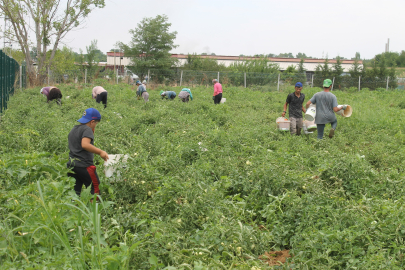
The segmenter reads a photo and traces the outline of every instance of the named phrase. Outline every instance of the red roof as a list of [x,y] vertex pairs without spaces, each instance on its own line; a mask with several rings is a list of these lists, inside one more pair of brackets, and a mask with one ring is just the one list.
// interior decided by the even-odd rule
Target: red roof
[[124,57],[124,53],[120,52],[122,53],[118,52],[107,52],[107,56],[115,57],[113,56],[118,57]]
[[[231,60],[235,61],[242,60],[248,60],[261,59],[260,57],[242,56],[232,56],[212,55],[196,55],[197,57],[214,59],[219,60]],[[286,58],[268,57],[267,59],[273,62],[300,62],[301,59],[297,58]],[[303,60],[306,63],[322,63],[326,60],[324,59],[318,59],[308,58]],[[124,53],[115,52],[107,52],[107,56],[116,57],[124,57]],[[187,59],[188,55],[182,54],[172,54],[171,56],[172,58],[183,59]],[[353,64],[355,60],[341,60],[342,64]],[[331,64],[336,63],[336,59],[330,59],[327,61]],[[359,60],[358,63],[362,65],[362,60]]]
[[[233,61],[242,60],[248,60],[261,59],[260,57],[240,56],[231,56],[211,55],[195,55],[202,58],[207,58],[219,60],[235,60]],[[301,59],[297,58],[286,58],[268,57],[267,59],[273,62],[300,62]],[[326,60],[324,59],[314,59],[310,58],[308,59],[304,59],[304,62],[309,63],[318,63],[323,62]],[[189,56],[188,55],[180,54],[172,54],[171,57],[179,59],[185,59]],[[353,64],[355,60],[341,60],[342,64]],[[336,59],[328,59],[328,63],[336,63]],[[363,64],[361,60],[359,60],[359,64]]]

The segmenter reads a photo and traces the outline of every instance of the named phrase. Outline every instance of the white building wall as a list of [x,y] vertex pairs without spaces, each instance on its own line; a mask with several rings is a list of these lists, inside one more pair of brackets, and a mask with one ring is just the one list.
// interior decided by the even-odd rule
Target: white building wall
[[[281,71],[286,70],[289,66],[293,65],[297,70],[299,63],[300,62],[290,62],[274,61],[270,63],[273,63],[278,64]],[[324,65],[323,61],[315,63],[313,62],[308,63],[304,63],[304,67],[307,71],[311,72],[315,71],[317,66],[320,65]],[[217,59],[218,63],[221,64],[221,63],[228,67],[234,63],[240,63],[244,61],[238,60],[231,60]],[[121,65],[122,65],[126,66],[131,65],[131,60],[127,57],[123,57],[123,59],[121,59]],[[353,66],[352,64],[342,63],[343,72],[349,72],[350,68],[351,70]],[[184,58],[180,58],[175,66],[180,67],[187,63],[187,59]],[[114,65],[114,57],[112,56],[107,56],[107,65]],[[117,56],[115,57],[116,61],[115,65],[120,65],[120,58],[121,57]],[[328,64],[330,69],[333,69],[333,64]]]

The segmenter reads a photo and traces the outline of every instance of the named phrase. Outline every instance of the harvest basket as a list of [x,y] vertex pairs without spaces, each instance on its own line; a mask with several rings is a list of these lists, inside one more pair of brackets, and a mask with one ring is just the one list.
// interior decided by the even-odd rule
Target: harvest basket
[[281,117],[280,117],[276,119],[277,126],[277,130],[278,129],[282,131],[289,131],[290,127],[290,122],[287,118]]

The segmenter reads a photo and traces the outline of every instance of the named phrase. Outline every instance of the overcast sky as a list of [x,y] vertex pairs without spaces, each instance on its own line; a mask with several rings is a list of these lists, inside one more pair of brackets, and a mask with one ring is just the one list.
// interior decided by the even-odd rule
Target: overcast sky
[[376,54],[383,52],[388,38],[390,38],[390,51],[400,52],[405,49],[404,20],[405,0],[328,0],[248,0],[149,0],[145,1],[123,0],[106,0],[105,8],[92,11],[82,28],[71,33],[64,39],[64,43],[75,51],[84,50],[94,40],[98,40],[98,48],[105,53],[113,48],[117,41],[127,43],[131,40],[130,29],[135,29],[142,18],[166,14],[172,24],[171,31],[177,31],[176,45],[180,45],[171,53],[211,53],[236,56],[241,55],[291,53],[295,56],[300,51],[308,56],[333,58],[337,55],[348,58],[354,57],[356,52],[360,52],[362,58],[371,58]]

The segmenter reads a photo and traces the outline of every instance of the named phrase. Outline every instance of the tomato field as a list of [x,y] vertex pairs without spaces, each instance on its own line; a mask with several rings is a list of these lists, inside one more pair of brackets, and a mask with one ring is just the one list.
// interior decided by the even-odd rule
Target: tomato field
[[[275,119],[280,116],[288,93],[267,91],[266,87],[244,88],[224,87],[225,104],[214,105],[212,99],[213,88],[199,87],[191,89],[195,100],[188,102],[161,100],[158,89],[149,90],[150,102],[136,99],[135,91],[128,85],[104,85],[108,92],[108,105],[106,109],[91,98],[92,87],[77,85],[58,85],[64,96],[61,106],[47,102],[39,93],[39,88],[29,89],[12,96],[0,122],[0,269],[299,269],[405,269],[405,180],[405,99],[402,91],[370,91],[350,92],[334,91],[339,104],[350,104],[354,111],[350,118],[339,117],[334,139],[316,140],[316,134],[294,136],[276,129]],[[108,178],[103,173],[103,159],[94,156],[101,183],[101,201],[90,203],[91,196],[88,188],[79,199],[73,191],[74,179],[67,178],[68,134],[85,109],[91,107],[97,108],[103,117],[95,131],[95,145],[110,154],[129,154],[129,159],[118,175]],[[261,255],[288,250],[290,257],[281,265],[270,265]],[[304,88],[305,102],[321,88]],[[180,88],[164,88],[179,93]]]

